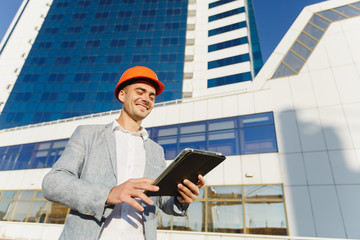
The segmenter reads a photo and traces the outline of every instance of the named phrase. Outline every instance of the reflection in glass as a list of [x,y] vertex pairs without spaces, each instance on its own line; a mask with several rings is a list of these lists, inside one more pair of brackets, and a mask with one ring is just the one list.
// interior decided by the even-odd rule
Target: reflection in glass
[[256,114],[252,115],[242,116],[240,119],[240,127],[245,127],[256,126],[272,124],[273,122],[273,118],[272,113],[259,113],[261,114]]
[[179,217],[175,216],[173,218],[173,230],[194,231],[205,231],[205,217],[203,213],[205,208],[205,203],[196,201],[197,202],[194,202],[189,205],[188,212],[187,216],[183,217]]
[[252,234],[280,235],[287,235],[287,226],[284,209],[284,205],[282,202],[278,203],[263,203],[260,202],[256,203],[245,203],[245,215],[246,229],[247,233]]
[[180,134],[195,133],[200,132],[204,132],[206,129],[206,123],[202,123],[198,124],[193,124],[185,125],[180,127]]
[[45,219],[49,211],[51,204],[50,202],[46,201],[34,201],[32,205],[31,210],[27,219],[27,223],[28,222],[45,223]]
[[303,33],[302,32],[298,38],[298,41],[302,43],[312,50],[316,47],[317,43],[318,42],[307,35]]
[[13,213],[11,217],[10,218],[11,221],[16,221],[23,222],[25,221],[29,210],[32,203],[31,201],[16,201],[14,207]]
[[38,148],[36,149],[41,150],[49,149],[51,145],[51,142],[47,142],[43,143],[40,143],[38,144]]
[[156,216],[157,214],[158,224],[157,229],[166,230],[171,230],[171,226],[172,220],[170,215],[166,214],[165,213],[161,211],[157,211]]
[[291,67],[291,68],[297,72],[299,72],[302,67],[304,63],[304,60],[303,60],[290,51],[286,55],[283,60],[285,64],[286,64]]
[[52,148],[65,148],[66,144],[67,144],[68,140],[58,140],[60,141],[55,141],[53,144]]
[[41,151],[34,151],[33,154],[32,159],[30,161],[29,167],[32,168],[44,168],[45,166],[48,154],[49,153],[48,150],[45,150]]
[[226,201],[218,202],[212,202],[212,201],[208,203],[208,219],[207,223],[209,232],[215,232],[238,233],[243,233],[244,228],[243,224],[242,213],[242,204],[238,202],[230,202]]
[[335,12],[330,9],[328,10],[317,13],[320,15],[330,20],[331,21],[335,21],[344,19],[345,17]]
[[175,159],[177,152],[177,135],[173,136],[163,137],[160,138],[160,136],[157,142],[164,148],[165,158],[167,160],[171,160]]
[[353,17],[358,16],[360,15],[360,10],[354,8],[349,6],[343,6],[341,7],[335,8],[334,10],[343,14],[349,17]]
[[35,199],[44,199],[43,192],[42,191],[38,191],[36,194]]
[[8,220],[8,217],[10,213],[11,207],[12,206],[11,201],[0,201],[0,220]]
[[241,154],[260,153],[265,152],[277,152],[276,134],[273,125],[266,125],[264,126],[241,128],[240,132]]
[[205,133],[201,133],[189,134],[180,136],[179,150],[180,149],[189,148],[202,149],[206,150],[206,133],[204,132]]
[[29,191],[21,191],[19,195],[18,199],[28,199],[32,200],[34,196],[35,191],[33,190]]
[[52,202],[50,212],[46,221],[46,223],[63,224],[64,224],[67,213],[69,209],[59,204],[55,203]]
[[220,152],[224,155],[232,155],[232,153],[240,152],[238,150],[239,143],[237,140],[239,139],[238,135],[238,131],[234,130],[222,130],[224,131],[209,132],[208,135],[208,149],[209,151]]
[[1,199],[15,199],[18,191],[4,191]]
[[283,197],[282,185],[250,185],[248,186],[244,186],[244,194],[247,199],[261,199],[265,198],[270,199],[282,199]]
[[158,131],[158,137],[169,136],[173,135],[177,135],[177,127],[163,127],[165,128],[160,128]]
[[304,29],[304,33],[305,32],[312,36],[318,40],[320,40],[320,39],[324,33],[324,31],[320,30],[321,29],[317,28],[310,24],[307,24]]
[[228,120],[223,120],[219,121],[209,122],[208,129],[208,131],[222,130],[225,129],[231,129],[235,128],[235,119],[230,119]]
[[312,15],[314,16],[310,19],[310,22],[319,27],[325,31],[329,25],[330,23],[330,22],[316,15]]
[[304,46],[297,42],[295,42],[291,48],[291,50],[292,50],[298,54],[300,56],[305,59],[307,59],[311,53],[312,52],[308,49],[304,47]]
[[241,186],[211,186],[213,187],[208,187],[208,191],[207,192],[208,198],[213,199],[239,199],[239,201],[242,197],[242,191]]
[[295,75],[296,73],[294,72],[282,63],[281,63],[277,69],[272,77],[272,79],[275,78],[279,78],[279,77]]

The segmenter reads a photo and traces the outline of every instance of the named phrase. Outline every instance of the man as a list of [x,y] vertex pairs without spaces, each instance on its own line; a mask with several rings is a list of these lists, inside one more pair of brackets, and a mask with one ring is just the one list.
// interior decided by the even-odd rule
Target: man
[[142,190],[159,191],[158,187],[152,185],[153,181],[162,171],[166,166],[162,147],[148,138],[147,132],[141,125],[142,120],[150,113],[154,106],[155,97],[163,91],[164,85],[158,79],[155,73],[149,68],[138,66],[129,69],[123,73],[115,89],[115,96],[123,105],[120,117],[112,123],[105,125],[79,126],[72,135],[62,155],[43,180],[43,192],[46,199],[68,206],[71,210],[68,216],[60,239],[88,240],[93,239],[140,239],[151,240],[156,239],[156,230],[157,224],[154,203],[166,213],[174,215],[185,215],[188,204],[195,200],[201,187],[206,183],[200,175],[198,183],[194,184],[187,180],[178,185],[179,197],[147,197]]

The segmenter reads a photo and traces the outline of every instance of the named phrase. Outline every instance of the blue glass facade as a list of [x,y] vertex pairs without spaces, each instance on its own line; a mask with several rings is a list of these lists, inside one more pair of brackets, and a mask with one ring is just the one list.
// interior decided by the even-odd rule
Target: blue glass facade
[[255,20],[254,8],[253,7],[252,0],[247,0],[248,13],[248,17],[250,33],[251,42],[252,62],[252,66],[254,70],[254,78],[263,66],[263,64],[262,56],[261,52],[259,39]]
[[165,92],[158,97],[157,101],[167,101],[182,98],[183,72],[187,11],[188,0],[169,0],[165,2],[158,0],[116,0],[82,1],[54,0],[38,35],[0,117],[0,129],[13,127],[112,110],[121,108],[121,104],[113,97],[113,90],[122,72],[135,65],[144,65],[153,69],[165,85]]
[[[243,13],[247,13],[248,22],[245,21],[236,23],[210,30],[207,32],[209,37],[247,27],[248,28],[249,36],[233,39],[227,41],[214,44],[208,46],[208,52],[212,52],[244,44],[249,44],[249,54],[244,54],[221,59],[214,60],[208,63],[208,69],[212,69],[242,62],[250,62],[252,71],[220,77],[218,78],[208,79],[207,86],[209,88],[252,80],[260,70],[263,64],[258,35],[256,26],[254,13],[252,4],[252,0],[246,0],[246,8],[244,7],[237,8],[209,16],[208,22],[212,22],[217,20],[224,19],[228,17]],[[234,0],[220,0],[209,4],[209,9],[214,8],[231,2]]]
[[[174,159],[184,148],[193,148],[219,152],[225,155],[233,155],[277,152],[277,145],[273,114],[272,112],[241,116],[180,124],[149,128],[147,130],[151,139],[163,146],[165,154],[165,159],[170,160]],[[12,146],[0,147],[0,171],[11,170],[41,168],[50,168],[60,156],[65,147],[68,139],[34,143]]]

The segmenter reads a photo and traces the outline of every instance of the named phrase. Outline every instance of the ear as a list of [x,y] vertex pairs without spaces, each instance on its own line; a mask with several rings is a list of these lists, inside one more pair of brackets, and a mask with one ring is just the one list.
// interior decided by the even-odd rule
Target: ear
[[125,98],[126,93],[123,89],[119,91],[118,98],[119,99],[121,103],[123,103]]

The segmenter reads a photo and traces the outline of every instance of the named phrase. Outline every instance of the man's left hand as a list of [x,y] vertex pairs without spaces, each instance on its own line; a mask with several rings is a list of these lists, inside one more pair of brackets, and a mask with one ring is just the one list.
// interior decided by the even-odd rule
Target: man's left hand
[[178,192],[182,195],[177,197],[178,201],[182,204],[189,204],[196,200],[197,196],[199,195],[200,189],[201,187],[205,185],[205,179],[200,175],[199,174],[198,179],[199,181],[195,184],[190,181],[186,179],[183,182],[183,184],[178,184]]

